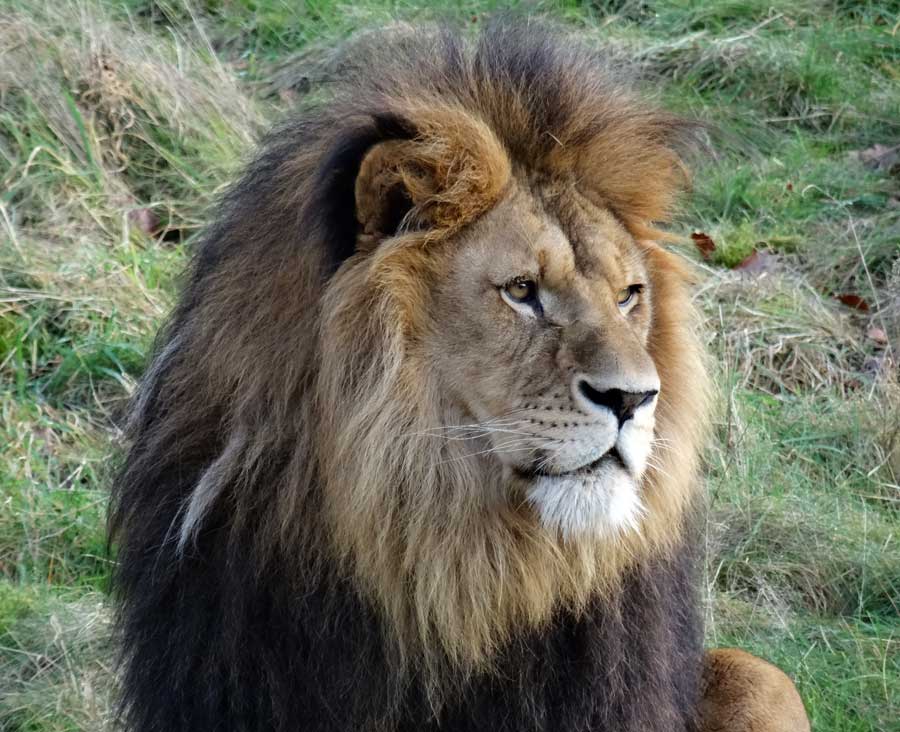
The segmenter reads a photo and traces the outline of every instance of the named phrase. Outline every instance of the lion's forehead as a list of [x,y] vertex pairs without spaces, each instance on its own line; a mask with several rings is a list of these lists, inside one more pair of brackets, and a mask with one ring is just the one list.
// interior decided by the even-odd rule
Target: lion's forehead
[[645,276],[645,266],[641,251],[625,228],[610,211],[586,203],[574,187],[555,191],[552,197],[542,196],[540,192],[514,190],[475,223],[463,238],[465,245],[457,261],[446,264],[468,267],[467,276],[474,277],[476,268],[487,267],[487,278],[496,284],[515,273],[539,276],[547,294],[558,295],[569,292],[582,292],[598,284],[619,288]]

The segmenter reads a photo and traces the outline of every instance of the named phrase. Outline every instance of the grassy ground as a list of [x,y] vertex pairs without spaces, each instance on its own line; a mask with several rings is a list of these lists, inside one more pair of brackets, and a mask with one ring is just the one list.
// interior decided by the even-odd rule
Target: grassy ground
[[[694,194],[677,229],[708,234],[717,247],[704,261],[690,244],[684,250],[706,274],[697,296],[704,309],[721,387],[716,434],[706,462],[711,501],[708,523],[709,644],[736,644],[774,660],[797,680],[817,731],[900,730],[900,398],[896,350],[900,342],[900,148],[900,78],[900,3],[894,0],[573,1],[520,5],[551,14],[641,65],[648,89],[662,95],[669,105],[714,124],[712,159],[700,163]],[[497,4],[484,0],[332,2],[328,0],[124,0],[120,2],[0,0],[0,731],[100,730],[108,725],[110,664],[103,519],[106,483],[117,436],[114,416],[139,375],[151,336],[173,299],[173,286],[209,203],[245,158],[261,129],[320,88],[332,70],[330,50],[352,31],[396,19],[451,15],[475,26]],[[756,251],[753,264],[733,269]]]

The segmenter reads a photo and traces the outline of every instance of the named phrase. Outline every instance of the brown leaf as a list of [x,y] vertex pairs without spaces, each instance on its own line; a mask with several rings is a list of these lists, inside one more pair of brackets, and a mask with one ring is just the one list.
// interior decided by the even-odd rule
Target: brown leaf
[[863,311],[869,311],[869,304],[861,297],[855,294],[841,294],[835,296],[841,303],[848,307]]
[[779,263],[779,259],[778,255],[765,251],[754,250],[750,255],[737,265],[733,269],[754,274],[762,274],[772,272],[776,270]]
[[868,329],[866,334],[869,339],[880,345],[888,345],[888,337],[884,330],[878,327],[873,326]]
[[716,246],[713,240],[708,234],[701,232],[693,232],[690,236],[701,255],[704,260],[708,260],[711,253],[716,250]]
[[793,191],[794,188],[793,183],[789,182],[786,185],[786,190],[789,191]]
[[145,234],[152,236],[159,232],[161,223],[159,218],[152,209],[144,207],[131,210],[127,215],[128,221],[139,230]]

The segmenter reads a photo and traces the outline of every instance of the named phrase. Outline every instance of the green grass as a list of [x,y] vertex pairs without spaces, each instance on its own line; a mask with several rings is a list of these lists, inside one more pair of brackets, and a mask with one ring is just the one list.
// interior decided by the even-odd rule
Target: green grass
[[[54,4],[0,0],[0,730],[12,732],[90,731],[108,728],[111,679],[104,514],[121,407],[139,375],[153,334],[173,301],[177,281],[209,204],[245,160],[260,132],[293,106],[316,94],[332,69],[333,49],[354,32],[400,18],[422,20],[451,16],[475,27],[490,12],[507,8],[550,14],[642,69],[645,86],[669,106],[710,123],[711,156],[697,161],[694,189],[676,229],[709,233],[718,247],[707,262],[685,247],[704,275],[697,289],[720,386],[715,436],[705,464],[710,496],[707,531],[708,643],[740,646],[778,663],[797,681],[817,731],[889,732],[900,717],[900,394],[896,367],[900,328],[900,185],[897,166],[867,167],[854,152],[900,141],[900,2],[829,0],[619,0],[504,3],[490,0],[365,0],[358,2],[263,0],[65,0]],[[772,255],[762,276],[731,270],[756,249]],[[834,298],[847,293],[865,299],[867,312],[847,307]],[[151,211],[157,226],[139,225]]]

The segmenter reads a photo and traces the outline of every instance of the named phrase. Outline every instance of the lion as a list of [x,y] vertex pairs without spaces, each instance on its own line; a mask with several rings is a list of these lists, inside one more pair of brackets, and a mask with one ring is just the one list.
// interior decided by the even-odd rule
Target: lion
[[109,534],[119,549],[115,583],[122,651],[122,715],[133,731],[241,730],[552,730],[772,732],[807,729],[802,703],[786,675],[736,649],[704,654],[698,594],[699,454],[706,431],[709,386],[691,303],[691,272],[664,246],[664,224],[688,178],[685,156],[698,127],[642,100],[600,54],[552,28],[507,20],[490,24],[474,39],[452,30],[393,31],[361,41],[326,100],[310,105],[269,135],[238,183],[227,194],[198,247],[182,292],[131,406],[130,447],[114,486]]

